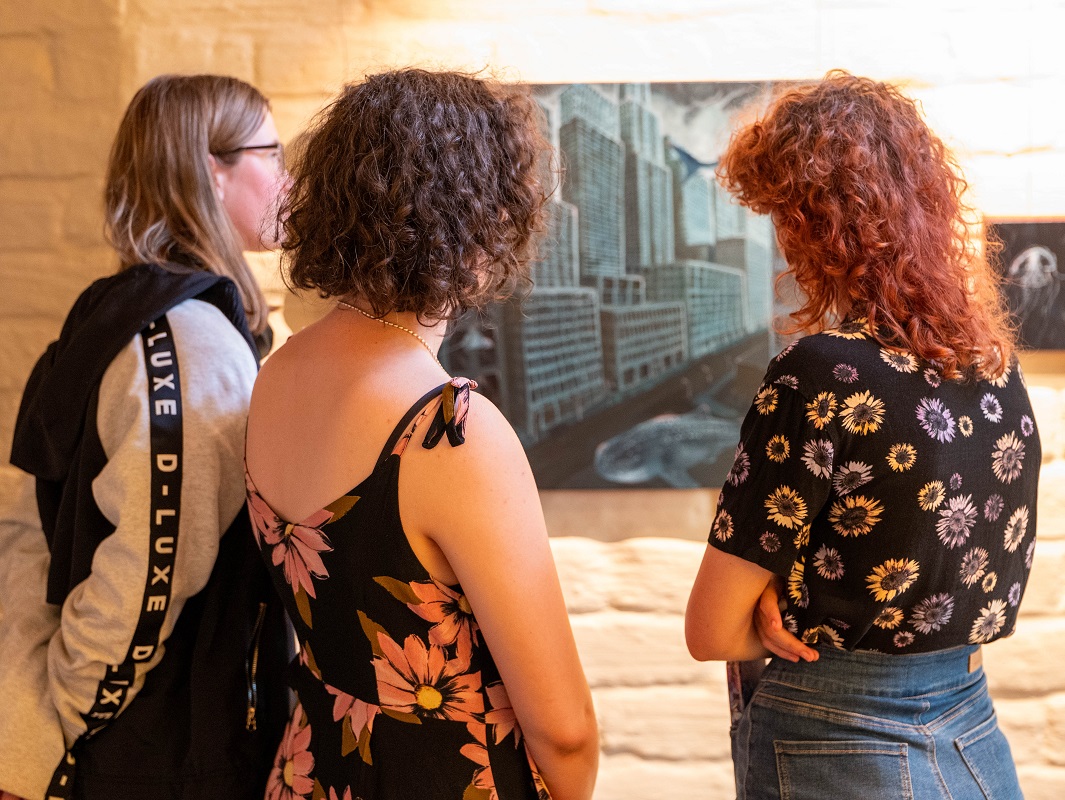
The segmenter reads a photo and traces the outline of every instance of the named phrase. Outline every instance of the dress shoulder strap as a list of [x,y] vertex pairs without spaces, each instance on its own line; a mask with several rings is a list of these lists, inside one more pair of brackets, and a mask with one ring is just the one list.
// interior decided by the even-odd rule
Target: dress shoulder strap
[[375,468],[379,468],[392,455],[401,455],[426,417],[435,409],[423,442],[423,448],[432,449],[446,435],[451,446],[459,446],[465,442],[464,430],[469,408],[469,392],[477,387],[477,382],[461,377],[455,377],[446,383],[429,391],[414,403],[397,425],[387,441],[380,455]]

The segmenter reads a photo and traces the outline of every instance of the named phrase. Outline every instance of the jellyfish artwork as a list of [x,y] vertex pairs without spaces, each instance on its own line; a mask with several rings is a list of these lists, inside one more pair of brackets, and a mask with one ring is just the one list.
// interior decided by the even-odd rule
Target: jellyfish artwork
[[1044,245],[1034,245],[1027,248],[1011,260],[1007,273],[1013,310],[1021,324],[1024,339],[1031,346],[1039,347],[1054,346],[1052,342],[1044,340],[1046,336],[1053,338],[1062,336],[1061,319],[1055,319],[1055,305],[1060,291],[1062,276],[1058,269],[1058,259],[1054,252]]

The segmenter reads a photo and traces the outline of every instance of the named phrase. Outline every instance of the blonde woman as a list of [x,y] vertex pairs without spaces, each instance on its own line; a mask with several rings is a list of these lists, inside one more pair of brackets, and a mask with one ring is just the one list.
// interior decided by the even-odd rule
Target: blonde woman
[[282,623],[246,524],[241,458],[247,409],[267,328],[265,303],[241,252],[276,247],[276,207],[287,182],[280,143],[267,101],[254,87],[230,77],[160,76],[140,89],[129,104],[112,148],[105,185],[106,231],[120,263],[119,273],[92,284],[75,303],[59,336],[36,365],[26,388],[13,439],[12,464],[26,472],[21,502],[0,526],[0,687],[6,702],[0,718],[0,788],[17,796],[100,798],[259,798],[287,707],[279,675],[284,656]]

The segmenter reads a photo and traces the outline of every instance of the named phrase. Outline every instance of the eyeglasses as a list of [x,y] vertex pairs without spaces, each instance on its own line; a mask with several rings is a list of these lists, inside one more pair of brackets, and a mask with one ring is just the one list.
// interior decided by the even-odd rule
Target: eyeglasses
[[245,152],[262,153],[267,153],[271,155],[279,168],[284,168],[285,164],[284,151],[284,145],[278,142],[268,144],[244,146],[235,148],[225,151],[215,153],[212,155],[221,156],[233,155]]

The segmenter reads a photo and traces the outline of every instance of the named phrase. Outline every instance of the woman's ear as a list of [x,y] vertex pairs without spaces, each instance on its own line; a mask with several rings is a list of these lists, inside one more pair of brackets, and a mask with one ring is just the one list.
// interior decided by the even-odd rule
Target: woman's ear
[[211,174],[211,178],[215,193],[219,201],[224,200],[225,186],[227,177],[227,173],[223,166],[213,154],[208,154],[208,163]]

